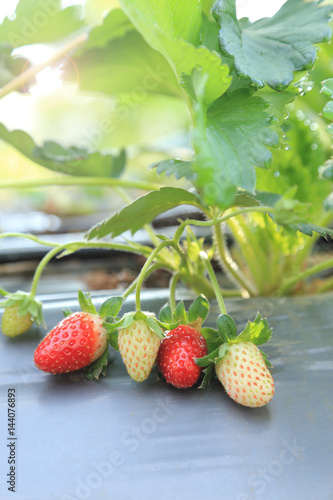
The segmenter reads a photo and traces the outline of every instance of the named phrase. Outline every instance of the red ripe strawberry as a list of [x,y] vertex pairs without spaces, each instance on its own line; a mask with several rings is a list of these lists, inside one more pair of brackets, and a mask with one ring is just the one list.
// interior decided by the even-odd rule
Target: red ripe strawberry
[[274,394],[274,381],[266,365],[262,355],[258,347],[250,342],[242,342],[244,343],[233,344],[228,347],[228,353],[215,365],[216,374],[230,397],[236,402],[249,407],[260,407],[266,405],[272,398]]
[[168,333],[161,343],[157,358],[157,364],[159,369],[167,382],[178,388],[188,388],[193,386],[198,380],[203,369],[195,363],[194,358],[199,358],[207,355],[207,347],[205,339],[198,331],[187,325],[181,325]]
[[103,324],[102,318],[96,315],[84,312],[78,312],[72,314],[64,319],[53,329],[48,333],[38,346],[35,352],[34,359],[36,366],[41,370],[55,374],[65,373],[78,370],[89,365],[102,355],[107,348],[108,340]]

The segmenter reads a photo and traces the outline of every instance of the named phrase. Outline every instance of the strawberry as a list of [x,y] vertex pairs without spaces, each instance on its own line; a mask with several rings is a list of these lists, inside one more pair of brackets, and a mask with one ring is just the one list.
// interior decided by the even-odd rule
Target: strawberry
[[65,373],[75,371],[90,365],[106,351],[108,343],[108,337],[103,326],[103,319],[98,315],[85,312],[77,312],[68,316],[64,319],[54,328],[48,333],[38,346],[35,352],[34,359],[36,366],[41,370],[55,374]]
[[194,359],[207,355],[207,345],[203,336],[195,329],[187,325],[181,325],[170,331],[162,341],[158,355],[157,361],[158,367],[168,383],[178,388],[188,388],[193,386],[198,380],[203,369],[195,363]]
[[12,305],[6,307],[3,314],[2,318],[1,327],[3,334],[9,337],[15,337],[24,333],[30,329],[33,324],[33,321],[30,314],[28,313],[21,315],[19,313],[19,305]]
[[125,364],[127,371],[131,378],[137,382],[142,382],[148,377],[154,364],[159,348],[161,340],[152,328],[149,327],[145,319],[134,319],[128,327],[118,329],[118,344],[120,353]]
[[215,366],[216,373],[218,378],[231,398],[242,405],[250,407],[260,407],[266,405],[272,398],[274,394],[274,381],[266,365],[261,352],[258,347],[251,342],[243,342],[229,345],[227,353]]
[[42,311],[42,303],[36,299],[35,299],[33,295],[22,291],[18,291],[14,293],[7,293],[0,289],[0,293],[4,296],[4,302],[0,302],[0,306],[4,306],[4,311],[2,319],[1,329],[3,334],[9,337],[15,337],[24,333],[29,330],[34,323],[45,326]]

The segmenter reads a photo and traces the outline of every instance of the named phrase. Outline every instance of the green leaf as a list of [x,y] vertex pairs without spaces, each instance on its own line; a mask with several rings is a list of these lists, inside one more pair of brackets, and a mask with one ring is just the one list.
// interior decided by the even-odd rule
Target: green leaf
[[290,188],[278,201],[275,205],[274,219],[278,224],[285,225],[290,225],[301,222],[307,218],[309,206],[312,204],[308,203],[302,203],[298,200],[292,199],[297,190],[297,186],[293,187],[295,188]]
[[11,145],[21,153],[34,162],[50,170],[66,174],[78,176],[113,177],[119,176],[123,169],[125,159],[122,151],[118,158],[109,154],[103,155],[99,152],[91,153],[80,148],[72,147],[65,149],[60,145],[50,141],[44,143],[42,147],[37,146],[31,136],[21,130],[8,131],[3,124],[0,124],[0,138]]
[[170,306],[167,302],[161,309],[159,313],[159,318],[162,323],[172,323],[173,319],[172,315],[172,311]]
[[254,193],[256,182],[255,166],[266,167],[270,164],[272,154],[265,146],[275,146],[279,140],[276,133],[268,128],[273,123],[273,118],[265,112],[268,104],[262,99],[253,95],[250,89],[238,89],[224,95],[213,104],[206,113],[202,103],[197,103],[194,120],[194,147],[197,155],[195,165],[195,169],[197,173],[197,183],[202,190],[205,201],[209,204],[216,204],[224,208],[229,207],[233,202],[236,192],[236,188],[240,187],[250,192]]
[[82,291],[80,290],[79,289],[78,296],[78,300],[81,308],[83,312],[89,313],[92,314],[97,315],[97,311],[94,305],[93,304],[89,294],[84,295]]
[[179,324],[186,325],[188,322],[187,314],[184,303],[183,301],[180,301],[177,305],[173,315],[173,318],[174,322],[179,322]]
[[270,115],[274,116],[277,120],[277,126],[283,125],[284,120],[289,116],[289,112],[286,105],[295,100],[296,96],[299,94],[298,89],[294,86],[290,85],[287,89],[282,92],[276,92],[266,85],[263,88],[259,89],[256,95],[264,99],[269,105],[267,111]]
[[108,363],[108,351],[109,351],[108,347],[107,347],[103,354],[94,362],[87,367],[83,369],[86,378],[90,380],[94,379],[98,380],[101,375],[105,376]]
[[153,221],[156,216],[170,209],[183,204],[193,205],[200,208],[201,204],[199,198],[195,195],[183,189],[170,187],[164,187],[156,191],[153,191],[137,199],[112,216],[92,228],[87,235],[88,239],[97,238],[101,238],[109,234],[113,237],[118,236],[129,229],[133,234],[145,225]]
[[43,1],[20,0],[15,11],[15,16],[12,20],[6,17],[0,27],[0,43],[7,42],[14,48],[37,43],[46,43],[56,41],[69,35],[75,31],[81,28],[84,24],[81,18],[81,7],[77,6],[72,6],[62,9],[62,4],[61,0]]
[[333,78],[329,78],[331,79],[324,80],[322,83],[322,92],[323,92],[330,97],[333,98]]
[[89,50],[96,49],[100,49],[104,48],[113,40],[124,37],[129,32],[134,30],[134,27],[124,12],[120,9],[117,8],[110,11],[105,17],[102,24],[90,30],[88,38],[83,47],[76,51],[75,58],[79,57]]
[[0,87],[2,87],[12,80],[30,66],[29,61],[23,58],[19,57],[11,57],[12,47],[7,43],[0,43]]
[[329,101],[325,106],[323,110],[323,112],[324,116],[330,120],[333,120],[333,101]]
[[130,19],[151,46],[156,50],[163,54],[180,80],[182,73],[191,74],[194,67],[200,67],[207,76],[207,85],[204,97],[205,103],[210,103],[226,91],[231,82],[228,65],[223,64],[219,55],[203,46],[195,47],[200,42],[202,22],[202,0],[195,2],[188,0],[181,2],[174,0],[169,0],[157,3],[153,0],[121,0],[121,4]]
[[287,87],[292,81],[294,77],[293,72],[310,68],[315,63],[316,51],[314,44],[330,40],[331,32],[328,25],[329,16],[332,11],[331,5],[323,6],[316,2],[306,2],[302,0],[288,0],[272,18],[263,18],[251,24],[248,19],[237,20],[235,0],[218,0],[213,10],[214,15],[221,28],[219,36],[221,50],[228,55],[234,57],[234,63],[237,73],[242,76],[249,76],[256,85],[260,87],[264,86],[265,82],[274,89],[281,90]]
[[104,302],[101,306],[99,310],[99,315],[103,318],[111,317],[114,318],[117,316],[121,309],[123,302],[123,298],[119,296],[120,297],[111,297]]
[[[163,39],[165,50],[163,51],[170,65],[178,77],[180,84],[184,79],[184,75],[190,75],[197,67],[207,79],[205,89],[203,95],[203,102],[208,105],[210,104],[227,91],[231,82],[231,78],[229,75],[229,67],[223,63],[218,53],[210,50],[203,46],[195,47],[190,43],[180,39],[176,40],[171,39],[160,32],[160,38]],[[182,85],[188,91],[187,85]]]
[[324,202],[324,205],[325,211],[333,211],[333,193],[331,193],[331,194],[327,196]]
[[237,336],[237,329],[236,325],[234,321],[229,315],[225,314],[220,314],[217,320],[217,325],[218,331],[222,340],[222,343],[229,343],[234,340]]
[[199,318],[204,322],[208,315],[210,307],[207,298],[202,295],[198,297],[194,301],[189,308],[188,313],[188,320],[190,323],[194,322]]
[[[151,94],[162,94],[176,96],[180,96],[180,92],[176,78],[172,69],[163,56],[151,48],[145,41],[140,34],[134,31],[128,31],[124,37],[114,39],[109,31],[110,40],[106,46],[98,45],[94,47],[90,47],[88,39],[88,45],[83,47],[78,54],[72,57],[80,77],[80,85],[82,89],[91,91],[104,92],[108,94],[122,97],[122,101],[119,106],[114,112],[118,114],[120,119],[128,115],[133,106],[137,106]],[[67,64],[64,76],[66,80],[77,79],[76,71],[74,74],[72,64]],[[113,123],[110,118],[110,123],[107,122],[105,128],[112,130]],[[104,23],[108,22],[106,17]]]
[[165,173],[167,177],[173,176],[178,180],[184,177],[189,180],[193,180],[194,176],[193,166],[193,162],[189,161],[183,161],[179,159],[169,159],[154,163],[149,166],[149,170],[157,168],[157,174]]
[[332,160],[328,160],[327,165],[326,163],[325,168],[321,173],[321,177],[325,179],[329,180],[333,182],[333,158]]
[[[258,191],[255,195],[248,193],[240,193],[236,196],[232,206],[244,207],[259,206],[266,206],[274,208],[282,198],[282,196],[274,193],[262,192]],[[287,224],[287,219],[290,215],[290,221],[294,216],[292,213],[294,207],[289,207],[285,214],[284,227],[289,228],[295,231],[298,231],[312,238],[314,232],[316,232],[327,239],[329,236],[333,236],[333,230],[328,228],[319,226],[315,224],[304,222],[293,223]],[[296,209],[300,208],[300,210],[304,215],[304,210],[308,208],[306,204],[302,207],[297,200]],[[272,214],[271,218],[278,223]],[[328,172],[326,179],[331,174]],[[280,215],[284,215],[280,213]]]
[[292,228],[310,237],[312,237],[314,232],[318,233],[326,239],[330,236],[332,237],[333,235],[333,230],[328,228],[322,227],[315,224],[309,223],[299,223],[289,226]]
[[245,329],[240,333],[234,341],[236,343],[247,342],[251,342],[256,345],[261,345],[265,343],[270,339],[272,334],[272,330],[269,326],[267,319],[262,317],[259,312],[258,312],[254,322],[248,322]]
[[160,32],[164,33],[173,39],[177,39],[181,38],[195,44],[199,42],[202,23],[202,0],[195,2],[192,0],[184,0],[180,2],[177,0],[166,0],[162,2],[156,2],[156,0],[120,0],[120,3],[127,15],[136,27],[143,35],[151,46],[157,50],[161,50]]

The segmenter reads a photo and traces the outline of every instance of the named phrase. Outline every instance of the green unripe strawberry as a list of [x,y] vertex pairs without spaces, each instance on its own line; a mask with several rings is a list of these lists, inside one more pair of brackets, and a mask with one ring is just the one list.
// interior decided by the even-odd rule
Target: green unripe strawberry
[[118,344],[120,353],[125,364],[127,371],[131,378],[137,382],[143,382],[149,375],[156,359],[161,340],[157,334],[150,328],[144,319],[139,320],[135,320],[126,328],[120,328],[118,331]]
[[29,313],[23,315],[19,315],[19,305],[12,305],[5,308],[2,318],[1,328],[3,334],[9,337],[15,337],[20,335],[24,333],[30,329],[33,324],[33,321]]

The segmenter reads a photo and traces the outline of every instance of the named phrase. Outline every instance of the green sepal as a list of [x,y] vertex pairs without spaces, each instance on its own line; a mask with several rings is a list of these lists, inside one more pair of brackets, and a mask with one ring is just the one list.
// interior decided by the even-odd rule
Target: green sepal
[[200,358],[194,358],[195,363],[199,366],[202,367],[204,367],[210,364],[211,363],[215,364],[215,360],[219,355],[220,347],[216,348],[216,349],[205,356]]
[[72,313],[72,311],[68,308],[64,309],[62,311],[64,318],[65,318],[71,315]]
[[230,346],[226,343],[224,343],[213,351],[212,351],[207,355],[203,357],[195,359],[195,363],[199,366],[204,367],[210,364],[211,363],[215,364],[222,360],[227,353]]
[[163,322],[159,320],[155,317],[154,319],[157,324],[161,327],[163,331],[168,330],[168,331],[171,330],[175,329],[178,325],[179,327],[179,322],[167,323]]
[[165,304],[164,304],[160,310],[159,314],[159,318],[161,322],[166,323],[172,323],[173,321],[173,317],[171,308],[169,304],[167,303]]
[[216,364],[222,360],[228,352],[229,346],[229,344],[224,344],[219,348],[218,355],[215,359],[214,362]]
[[267,342],[271,338],[272,332],[272,328],[270,328],[267,319],[262,317],[260,313],[258,312],[254,322],[248,322],[244,330],[237,337],[232,343],[251,342],[256,345],[261,345]]
[[229,315],[225,314],[220,314],[217,320],[217,325],[218,331],[222,340],[222,343],[229,343],[234,340],[237,336],[237,329],[236,325],[234,321]]
[[116,318],[119,313],[123,304],[123,298],[119,296],[115,297],[111,297],[106,300],[101,306],[99,310],[99,315],[104,319],[108,318],[106,317],[111,317]]
[[146,318],[146,322],[150,329],[151,328],[162,341],[164,337],[164,332],[160,326],[157,322],[156,319],[151,316],[147,316]]
[[188,322],[188,316],[186,311],[185,306],[183,301],[180,301],[177,305],[175,310],[174,313],[173,318],[174,322],[178,322],[180,324],[184,324],[185,326]]
[[268,355],[261,350],[260,351],[263,357],[265,363],[268,368],[272,368],[273,366],[268,359]]
[[156,237],[160,239],[162,241],[168,241],[171,239],[166,236],[162,234],[156,234]]
[[134,317],[136,313],[132,312],[128,313],[126,313],[120,320],[112,322],[107,322],[105,321],[103,325],[105,329],[106,329],[108,334],[112,334],[114,332],[119,328],[125,328],[129,327],[132,323],[134,319]]
[[38,325],[40,325],[46,328],[42,310],[42,303],[36,299],[31,297],[29,293],[21,291],[18,291],[14,293],[7,293],[4,301],[0,303],[0,307],[5,307],[18,306],[18,315],[23,316],[29,314],[32,320]]
[[105,377],[108,363],[108,351],[109,351],[108,347],[107,347],[103,354],[94,362],[85,368],[83,370],[86,378],[90,380],[94,379],[98,380],[101,375]]
[[215,329],[208,327],[206,327],[201,329],[200,333],[202,334],[206,341],[208,352],[211,352],[221,346],[221,338],[219,332]]
[[80,290],[79,289],[78,296],[78,300],[82,311],[87,313],[96,315],[98,314],[96,309],[92,302],[91,298],[89,294],[84,295],[82,291]]
[[214,364],[210,363],[203,371],[204,375],[203,379],[199,387],[199,389],[202,389],[208,386],[211,380],[215,375],[215,371]]
[[203,323],[207,317],[210,309],[209,302],[205,296],[201,295],[202,296],[197,297],[194,301],[189,308],[188,313],[188,321],[191,323],[196,321],[200,318]]
[[138,320],[143,320],[147,323],[148,327],[152,329],[160,339],[164,339],[164,325],[156,319],[155,315],[151,313],[146,313],[142,311],[139,310],[134,313],[133,319]]
[[116,331],[111,332],[108,336],[109,343],[114,350],[118,352],[119,352],[118,335],[118,330],[114,330]]

